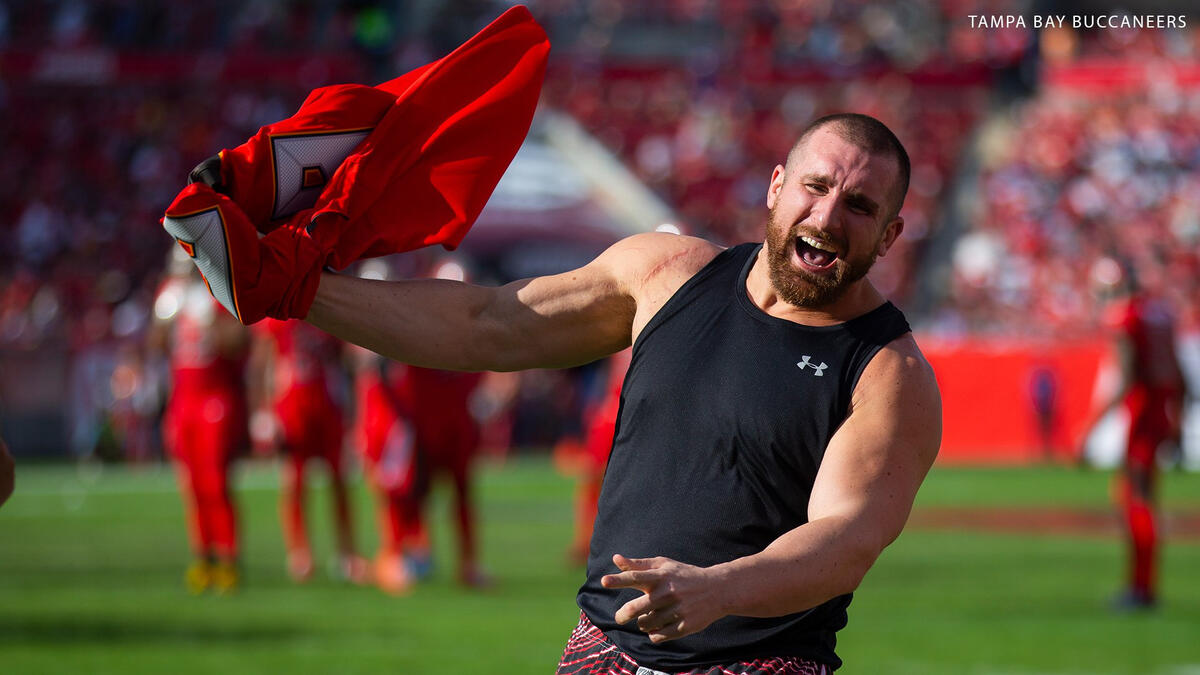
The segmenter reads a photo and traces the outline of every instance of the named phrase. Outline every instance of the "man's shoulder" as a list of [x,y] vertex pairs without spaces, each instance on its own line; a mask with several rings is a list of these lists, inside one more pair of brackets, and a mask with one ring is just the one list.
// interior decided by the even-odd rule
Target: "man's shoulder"
[[693,275],[709,263],[723,248],[704,239],[683,235],[655,232],[649,232],[630,236],[615,243],[605,255],[611,258],[611,263],[626,273],[637,278],[644,278],[664,273]]
[[703,268],[724,249],[710,241],[681,234],[669,234],[662,232],[647,232],[617,241],[604,255],[614,272],[632,288],[642,288],[664,282],[680,285]]
[[881,394],[914,403],[921,398],[940,398],[935,374],[933,368],[920,349],[912,333],[907,331],[882,347],[866,366],[859,381],[855,394],[856,398],[861,395],[869,396]]
[[703,239],[688,236],[663,233],[643,233],[626,238],[613,245],[602,257],[610,271],[634,301],[636,308],[633,329],[634,338],[650,319],[680,287],[716,257],[724,248]]

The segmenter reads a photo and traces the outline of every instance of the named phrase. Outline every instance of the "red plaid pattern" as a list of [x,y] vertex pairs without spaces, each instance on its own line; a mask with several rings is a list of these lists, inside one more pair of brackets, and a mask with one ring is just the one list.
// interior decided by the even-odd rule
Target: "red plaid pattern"
[[[603,632],[592,624],[583,612],[567,644],[555,675],[661,675],[659,671],[640,666],[628,655],[607,639]],[[774,657],[764,659],[679,671],[670,675],[832,675],[828,665],[794,657]]]

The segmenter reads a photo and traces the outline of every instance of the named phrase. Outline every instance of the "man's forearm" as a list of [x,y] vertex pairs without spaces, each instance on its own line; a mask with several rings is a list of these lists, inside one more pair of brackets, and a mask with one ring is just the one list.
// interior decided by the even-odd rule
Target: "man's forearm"
[[480,344],[488,341],[485,324],[480,318],[489,301],[492,289],[444,280],[426,280],[382,282],[323,272],[320,286],[305,321],[335,336],[393,359],[420,366],[457,370],[485,370],[503,367]]
[[786,533],[761,552],[708,568],[725,590],[724,614],[755,617],[775,617],[802,611],[820,604],[832,598],[855,590],[879,554],[880,546],[856,533],[845,519],[831,517],[814,521]]

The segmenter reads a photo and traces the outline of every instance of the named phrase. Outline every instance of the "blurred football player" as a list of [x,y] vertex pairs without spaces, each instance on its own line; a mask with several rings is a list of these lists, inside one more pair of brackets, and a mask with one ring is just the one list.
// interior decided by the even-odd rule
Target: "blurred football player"
[[[507,402],[493,399],[492,392],[509,390],[507,386],[481,387],[488,375],[411,367],[387,359],[358,347],[352,348],[356,366],[356,393],[359,404],[358,437],[378,503],[381,550],[375,564],[376,581],[384,591],[400,594],[431,571],[431,556],[425,513],[432,481],[439,475],[448,475],[452,483],[459,556],[458,581],[472,587],[484,587],[491,582],[479,565],[473,489],[473,465],[481,446],[481,424],[505,415]],[[464,267],[449,259],[434,267],[433,277],[461,281],[466,276]],[[371,261],[364,265],[364,278],[386,279],[389,275],[383,262]]]
[[[481,444],[480,422],[473,413],[473,400],[484,377],[483,373],[444,370],[406,366],[403,381],[414,437],[418,466],[427,474],[414,483],[417,493],[418,523],[425,523],[424,512],[431,484],[438,476],[448,475],[452,485],[458,549],[458,580],[465,585],[478,588],[489,586],[492,581],[479,565],[476,513],[473,495],[475,459]],[[436,265],[431,276],[437,279],[461,282],[467,277],[465,266],[449,258]]]
[[247,330],[218,306],[183,250],[173,250],[168,275],[156,297],[154,308],[155,319],[149,335],[151,349],[168,353],[170,388],[162,425],[164,446],[177,465],[194,559],[184,575],[189,592],[198,593],[211,589],[223,594],[234,590],[239,584],[238,557],[239,550],[237,510],[228,484],[232,461],[247,443],[247,417],[244,387],[244,369],[248,343]]
[[[418,465],[419,458],[414,446],[415,436],[409,421],[411,414],[404,381],[405,367],[355,345],[346,344],[347,360],[352,366],[354,378],[355,417],[353,439],[364,465],[367,481],[374,493],[380,546],[373,565],[374,582],[385,592],[397,595],[407,592],[414,582],[429,571],[429,541],[419,515],[417,482],[427,479],[424,467]],[[375,259],[363,262],[358,274],[364,278],[385,279],[391,276],[388,259]]]
[[1117,296],[1106,318],[1112,330],[1121,377],[1118,389],[1097,416],[1097,420],[1122,405],[1130,418],[1124,463],[1114,486],[1114,494],[1126,526],[1129,551],[1127,586],[1115,602],[1118,609],[1153,608],[1157,603],[1157,559],[1160,542],[1156,520],[1157,462],[1159,449],[1165,444],[1179,441],[1184,387],[1175,349],[1175,324],[1172,309],[1157,290],[1159,280],[1149,279],[1140,284],[1132,268],[1127,267],[1115,290]]
[[424,467],[419,466],[404,384],[405,367],[357,346],[350,346],[350,355],[354,364],[356,405],[355,438],[364,462],[368,481],[375,495],[380,548],[374,563],[374,577],[378,586],[387,593],[400,594],[410,589],[417,573],[428,568],[428,544],[419,515],[417,482],[425,479]]
[[335,398],[333,390],[342,347],[339,341],[301,322],[268,320],[255,328],[253,383],[263,388],[255,393],[256,408],[274,415],[277,437],[284,453],[280,514],[287,553],[287,570],[294,581],[304,582],[312,578],[313,558],[305,516],[306,470],[310,460],[318,460],[326,466],[330,480],[337,550],[337,575],[349,581],[360,584],[366,581],[367,565],[355,551],[353,523],[345,477],[342,449],[343,431],[343,410]]
[[486,587],[491,581],[479,566],[475,506],[473,496],[474,461],[480,444],[479,423],[472,417],[470,401],[483,377],[481,373],[451,371],[408,366],[405,370],[404,384],[411,402],[411,416],[418,466],[428,473],[416,481],[418,520],[424,523],[430,485],[439,475],[448,475],[452,484],[458,548],[458,579],[462,584],[473,587]]

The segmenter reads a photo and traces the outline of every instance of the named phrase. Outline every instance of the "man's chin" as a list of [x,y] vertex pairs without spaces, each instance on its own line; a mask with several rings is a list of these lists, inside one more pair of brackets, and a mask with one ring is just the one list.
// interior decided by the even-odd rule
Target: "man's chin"
[[840,282],[833,276],[820,276],[797,270],[791,270],[789,274],[783,274],[776,270],[771,270],[770,277],[773,286],[781,298],[790,305],[802,308],[820,308],[836,302],[845,292],[846,284]]

